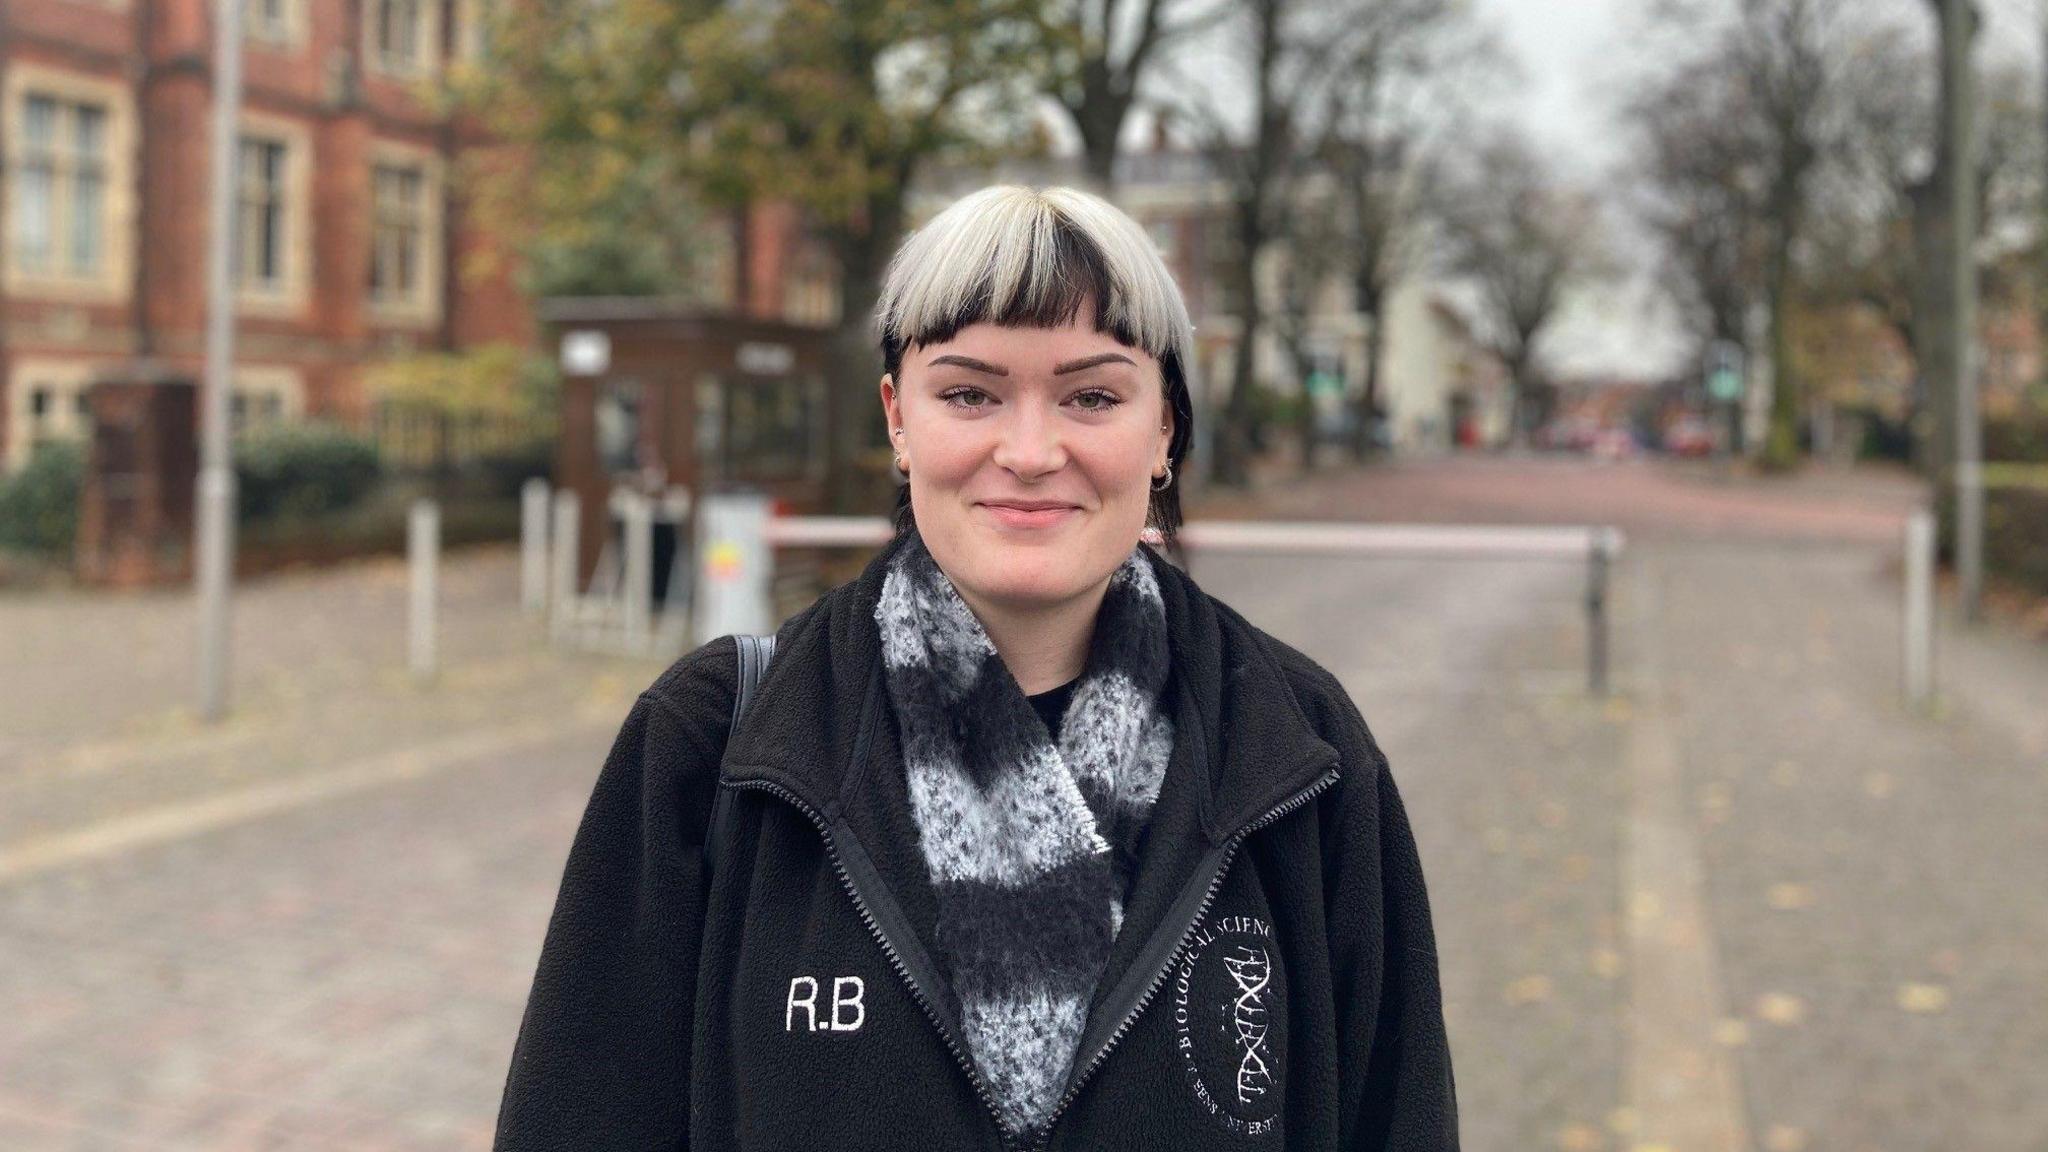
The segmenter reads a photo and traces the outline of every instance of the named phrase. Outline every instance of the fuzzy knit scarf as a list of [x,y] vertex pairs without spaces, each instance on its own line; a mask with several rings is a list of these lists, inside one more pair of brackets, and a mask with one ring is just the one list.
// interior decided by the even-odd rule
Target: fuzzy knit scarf
[[1121,922],[1137,849],[1170,758],[1174,725],[1160,702],[1169,667],[1165,610],[1152,563],[1137,547],[1112,575],[1095,623],[1084,672],[1072,695],[1056,744],[964,600],[913,530],[889,565],[875,615],[881,634],[885,677],[904,748],[912,812],[937,899],[937,956],[957,1000],[963,1038],[1010,1131],[1033,1132],[1048,1119],[1065,1087],[1094,990]]

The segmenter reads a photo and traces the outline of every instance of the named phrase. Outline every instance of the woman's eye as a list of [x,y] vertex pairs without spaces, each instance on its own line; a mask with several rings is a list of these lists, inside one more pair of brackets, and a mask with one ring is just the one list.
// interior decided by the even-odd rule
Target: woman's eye
[[941,394],[940,398],[948,404],[957,408],[978,408],[986,406],[984,402],[988,399],[988,394],[978,389],[968,388],[960,388]]
[[1077,406],[1086,411],[1105,411],[1122,403],[1121,399],[1112,393],[1098,390],[1081,393],[1074,400]]

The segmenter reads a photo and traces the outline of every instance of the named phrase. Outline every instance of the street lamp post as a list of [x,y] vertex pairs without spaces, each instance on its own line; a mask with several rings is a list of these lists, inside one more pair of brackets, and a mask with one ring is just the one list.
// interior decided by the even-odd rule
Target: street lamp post
[[242,0],[217,0],[208,259],[207,305],[201,454],[196,531],[200,713],[206,721],[216,721],[226,713],[236,492],[230,424],[234,340],[233,253],[234,202],[241,78]]

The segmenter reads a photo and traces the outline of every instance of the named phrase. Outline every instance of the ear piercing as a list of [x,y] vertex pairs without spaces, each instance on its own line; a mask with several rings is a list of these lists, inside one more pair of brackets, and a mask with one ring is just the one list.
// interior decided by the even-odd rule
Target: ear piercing
[[1156,492],[1164,491],[1172,485],[1174,477],[1172,464],[1168,461],[1163,478],[1155,478],[1151,486],[1152,490]]

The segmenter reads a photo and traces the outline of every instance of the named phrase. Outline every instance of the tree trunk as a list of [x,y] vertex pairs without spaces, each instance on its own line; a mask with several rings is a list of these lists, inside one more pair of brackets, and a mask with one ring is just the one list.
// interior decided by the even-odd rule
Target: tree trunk
[[1299,473],[1305,477],[1313,474],[1316,464],[1317,436],[1317,408],[1309,388],[1309,382],[1314,370],[1314,358],[1304,354],[1300,343],[1296,340],[1293,357],[1299,386],[1299,403],[1296,422],[1299,439]]
[[1913,189],[1915,242],[1918,266],[1925,271],[1915,285],[1917,315],[1913,348],[1916,364],[1919,401],[1911,429],[1915,466],[1932,482],[1938,483],[1948,475],[1954,441],[1955,388],[1950,366],[1953,329],[1941,319],[1951,313],[1952,280],[1935,271],[1949,266],[1949,215],[1946,196],[1939,179],[1931,179]]
[[1218,486],[1243,488],[1249,486],[1251,469],[1252,392],[1254,385],[1254,348],[1259,335],[1259,322],[1255,309],[1247,309],[1243,319],[1240,338],[1235,353],[1229,394],[1226,400],[1215,440],[1216,457],[1212,479]]
[[1516,450],[1528,450],[1532,443],[1530,420],[1533,405],[1531,373],[1531,357],[1525,353],[1507,358],[1511,379],[1509,425],[1509,446]]
[[1357,402],[1356,417],[1353,429],[1353,455],[1360,463],[1367,462],[1378,456],[1380,446],[1377,439],[1377,419],[1379,406],[1380,365],[1385,346],[1384,300],[1382,294],[1374,293],[1368,303],[1371,323],[1367,336],[1363,383]]
[[869,494],[856,462],[878,437],[861,433],[881,427],[880,407],[876,394],[880,376],[879,351],[873,340],[872,316],[880,294],[881,276],[902,224],[901,203],[886,198],[871,206],[867,228],[849,227],[832,238],[839,269],[841,316],[831,340],[831,356],[825,372],[824,421],[825,473],[828,510],[837,514],[868,510]]
[[1798,438],[1802,396],[1793,358],[1793,349],[1789,324],[1792,288],[1792,250],[1798,226],[1795,188],[1781,185],[1776,198],[1776,234],[1773,238],[1766,290],[1770,317],[1770,345],[1773,387],[1770,415],[1761,461],[1766,471],[1781,472],[1797,467],[1801,453]]
[[2043,168],[2040,174],[2042,191],[2039,197],[2039,219],[2036,224],[2037,276],[2035,288],[2037,366],[2037,377],[2043,389],[2048,389],[2048,9],[2044,9],[2042,19],[2042,76],[2040,138]]

